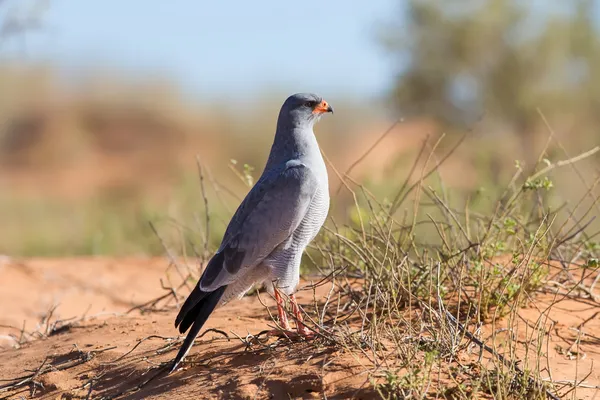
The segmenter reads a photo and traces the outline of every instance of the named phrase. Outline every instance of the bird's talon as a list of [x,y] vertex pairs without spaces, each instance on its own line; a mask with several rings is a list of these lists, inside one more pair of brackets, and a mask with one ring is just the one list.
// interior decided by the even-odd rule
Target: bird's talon
[[305,329],[298,333],[300,335],[307,339],[312,339],[316,337],[316,333],[307,329]]
[[274,336],[280,338],[286,338],[292,340],[308,339],[312,339],[316,337],[316,333],[306,329],[299,331],[290,330],[274,329],[267,332],[267,336]]
[[268,337],[269,336],[273,336],[281,338],[298,339],[300,336],[296,331],[283,329],[274,329],[267,332]]

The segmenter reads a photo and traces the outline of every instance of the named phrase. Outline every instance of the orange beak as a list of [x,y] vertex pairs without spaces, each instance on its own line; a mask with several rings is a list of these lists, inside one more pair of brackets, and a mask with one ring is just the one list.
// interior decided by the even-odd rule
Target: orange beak
[[320,104],[315,107],[313,111],[313,114],[320,114],[324,113],[329,112],[333,113],[333,108],[326,102],[328,101],[323,100]]

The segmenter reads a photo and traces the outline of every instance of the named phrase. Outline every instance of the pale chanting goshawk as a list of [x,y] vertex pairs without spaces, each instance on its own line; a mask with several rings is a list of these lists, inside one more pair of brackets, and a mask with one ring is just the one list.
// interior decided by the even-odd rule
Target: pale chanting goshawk
[[333,112],[332,107],[318,95],[299,93],[291,96],[283,103],[278,118],[275,136],[265,168],[261,176],[242,202],[229,223],[219,248],[207,265],[197,284],[183,305],[175,321],[175,325],[182,334],[191,327],[173,363],[172,373],[187,354],[200,330],[214,309],[235,298],[240,298],[256,284],[263,284],[276,299],[280,325],[284,330],[291,331],[284,306],[283,293],[289,297],[296,319],[298,335],[311,336],[312,332],[302,323],[302,315],[296,301],[294,293],[299,282],[299,272],[302,254],[307,246],[315,237],[324,223],[329,209],[328,175],[313,129],[314,124],[324,113]]

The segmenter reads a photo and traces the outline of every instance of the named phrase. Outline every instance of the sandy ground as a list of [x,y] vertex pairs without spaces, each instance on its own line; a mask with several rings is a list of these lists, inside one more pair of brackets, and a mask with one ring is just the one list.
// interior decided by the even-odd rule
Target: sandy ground
[[[146,313],[130,309],[165,293],[160,284],[168,264],[166,259],[124,258],[37,259],[13,260],[3,258],[0,262],[0,388],[9,380],[23,376],[24,382],[17,390],[0,390],[0,398],[82,399],[91,398],[158,399],[188,398],[267,399],[294,398],[363,399],[378,398],[368,378],[369,363],[366,358],[320,342],[296,342],[269,340],[264,343],[247,340],[248,333],[256,334],[274,325],[266,309],[256,296],[247,297],[215,312],[206,324],[208,331],[194,346],[183,369],[171,375],[159,374],[158,364],[173,359],[178,347],[177,335],[173,325],[176,310]],[[484,335],[497,330],[497,347],[502,348],[502,335],[512,335],[522,340],[532,340],[533,327],[541,325],[550,330],[550,341],[540,341],[543,351],[548,354],[546,365],[554,380],[566,382],[562,393],[569,391],[568,382],[584,380],[586,387],[568,393],[564,398],[583,399],[600,398],[600,390],[593,387],[600,385],[600,310],[595,303],[543,294],[534,304],[521,310],[511,332],[502,331],[508,320],[496,326],[483,326]],[[298,301],[306,306],[313,301],[313,291],[301,291]],[[74,318],[77,323],[64,327],[51,321]],[[52,309],[50,323],[38,323]],[[323,296],[328,287],[322,287],[315,295]],[[549,312],[544,312],[549,304],[558,301]],[[271,300],[262,296],[262,300],[273,308]],[[25,380],[33,373],[33,379]]]

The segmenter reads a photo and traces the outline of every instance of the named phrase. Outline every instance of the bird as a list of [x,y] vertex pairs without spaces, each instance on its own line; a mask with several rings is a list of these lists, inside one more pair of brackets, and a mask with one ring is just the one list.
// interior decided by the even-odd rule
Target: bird
[[278,116],[275,135],[265,167],[260,177],[236,210],[226,229],[219,248],[207,264],[200,278],[182,306],[175,320],[175,326],[181,334],[189,330],[173,362],[170,373],[176,370],[189,351],[196,337],[212,312],[233,299],[240,298],[254,286],[262,284],[277,302],[279,324],[283,330],[292,333],[285,309],[283,294],[289,298],[296,321],[297,334],[303,337],[311,337],[314,333],[304,325],[302,316],[294,294],[298,285],[301,259],[305,249],[316,236],[326,220],[330,202],[327,170],[312,126],[324,115],[334,111],[331,105],[320,96],[310,93],[297,93],[288,97],[282,105]]

